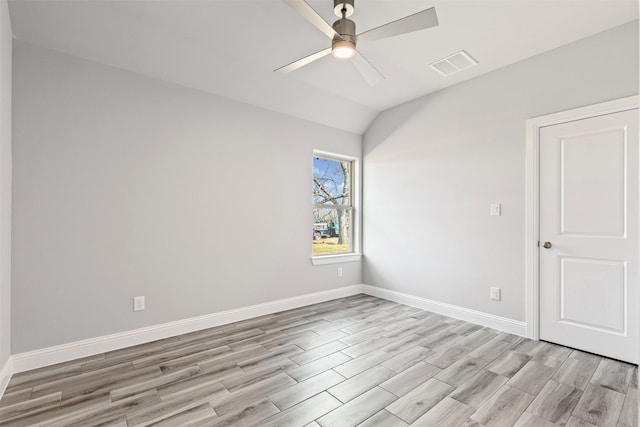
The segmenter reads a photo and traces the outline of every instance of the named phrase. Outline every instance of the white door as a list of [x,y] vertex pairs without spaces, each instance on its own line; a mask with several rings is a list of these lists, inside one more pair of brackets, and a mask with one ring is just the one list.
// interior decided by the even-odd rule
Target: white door
[[639,334],[639,241],[638,237],[640,220],[638,206],[639,190],[638,109],[634,109],[540,128],[540,339],[634,363],[638,362]]

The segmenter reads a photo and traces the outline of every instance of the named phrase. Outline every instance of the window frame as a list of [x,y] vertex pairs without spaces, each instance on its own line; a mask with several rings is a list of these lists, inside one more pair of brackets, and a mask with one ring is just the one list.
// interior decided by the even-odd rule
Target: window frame
[[[311,161],[312,167],[311,177],[313,180],[313,157],[319,157],[339,161],[349,161],[351,164],[350,178],[351,182],[351,202],[350,206],[352,222],[351,227],[351,247],[349,252],[334,254],[313,254],[313,247],[311,247],[311,261],[313,265],[324,265],[329,264],[360,261],[362,256],[361,251],[361,239],[360,226],[361,222],[360,205],[361,182],[360,159],[356,157],[330,152],[319,150],[313,150]],[[312,197],[311,208],[311,212],[315,209],[324,206],[315,204]]]

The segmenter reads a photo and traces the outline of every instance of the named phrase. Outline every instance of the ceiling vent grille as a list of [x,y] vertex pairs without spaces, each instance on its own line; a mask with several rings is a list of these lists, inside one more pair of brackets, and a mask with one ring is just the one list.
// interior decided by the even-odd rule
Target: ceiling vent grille
[[430,67],[439,73],[444,76],[448,76],[478,64],[478,62],[463,50],[462,50],[447,57],[430,64]]

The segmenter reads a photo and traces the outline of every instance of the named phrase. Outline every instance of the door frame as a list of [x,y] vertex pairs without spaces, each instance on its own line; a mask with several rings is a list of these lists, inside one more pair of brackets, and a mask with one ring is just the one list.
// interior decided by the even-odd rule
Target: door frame
[[539,278],[539,205],[540,201],[539,182],[539,157],[540,129],[548,126],[639,108],[639,97],[636,95],[614,100],[528,119],[526,123],[526,168],[525,211],[525,312],[526,330],[526,337],[535,340],[539,340],[539,291],[540,287]]

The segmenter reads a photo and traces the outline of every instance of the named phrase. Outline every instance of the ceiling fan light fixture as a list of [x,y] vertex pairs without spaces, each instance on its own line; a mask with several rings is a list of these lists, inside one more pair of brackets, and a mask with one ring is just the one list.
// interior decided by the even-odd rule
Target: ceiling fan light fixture
[[332,46],[332,55],[337,58],[342,59],[348,59],[354,56],[356,52],[355,49],[355,45],[352,41],[344,40],[338,38],[338,39],[333,41]]
[[331,25],[310,6],[307,0],[281,0],[333,41],[331,46],[274,70],[283,73],[293,71],[326,56],[330,53],[337,58],[352,59],[352,64],[371,86],[379,83],[385,78],[362,54],[356,51],[356,44],[358,40],[366,42],[386,38],[428,29],[439,25],[434,6],[429,8],[382,25],[366,31],[358,35],[356,31],[356,24],[348,18],[354,11],[355,0],[333,0],[334,13],[340,18]]
[[335,58],[346,59],[353,57],[355,55],[356,41],[356,27],[354,22],[347,18],[343,18],[334,22],[332,27],[336,33],[332,41],[332,53]]

